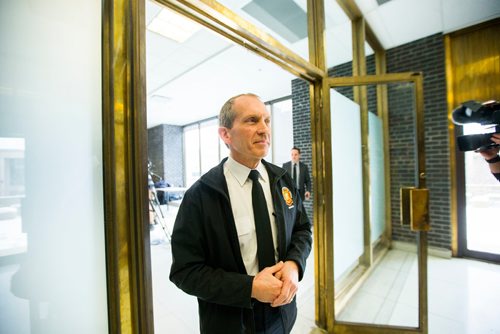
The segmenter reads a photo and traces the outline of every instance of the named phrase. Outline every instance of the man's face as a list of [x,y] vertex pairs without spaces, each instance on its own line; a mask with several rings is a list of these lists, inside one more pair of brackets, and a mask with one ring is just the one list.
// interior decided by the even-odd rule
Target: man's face
[[237,113],[231,129],[223,127],[219,128],[219,134],[223,141],[229,146],[231,157],[240,163],[250,168],[256,167],[260,160],[267,155],[270,144],[270,136],[271,132],[270,123],[270,114],[263,103],[257,97],[247,96],[240,96],[234,101],[233,110]]
[[298,150],[294,149],[292,149],[291,152],[291,159],[293,163],[298,163],[300,159],[300,154]]

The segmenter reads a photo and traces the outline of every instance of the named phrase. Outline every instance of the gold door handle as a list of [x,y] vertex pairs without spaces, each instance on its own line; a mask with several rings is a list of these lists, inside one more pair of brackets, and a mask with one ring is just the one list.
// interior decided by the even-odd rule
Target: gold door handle
[[401,225],[410,225],[412,231],[429,231],[430,227],[429,212],[429,192],[426,188],[421,189],[413,187],[404,187],[400,189],[400,198],[401,206],[400,210],[401,214]]

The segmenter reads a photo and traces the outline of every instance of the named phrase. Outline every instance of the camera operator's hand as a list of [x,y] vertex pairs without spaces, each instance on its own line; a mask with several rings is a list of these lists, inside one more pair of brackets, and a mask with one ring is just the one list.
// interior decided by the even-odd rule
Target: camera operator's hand
[[[500,146],[496,146],[491,148],[487,150],[482,150],[478,152],[482,155],[482,156],[488,163],[490,170],[496,178],[500,181],[500,159],[498,155],[498,154],[500,150]],[[496,143],[500,145],[500,133],[496,133],[492,135],[491,140]]]
[[500,133],[494,133],[490,139],[497,144],[499,144],[500,146]]
[[499,149],[499,147],[495,147],[487,150],[483,150],[479,151],[483,158],[487,160],[491,159],[498,155]]
[[[493,158],[497,156],[500,150],[500,147],[497,146],[486,150],[479,150],[478,152],[482,155],[484,159],[488,160]],[[500,144],[500,133],[494,133],[490,139],[497,144]]]

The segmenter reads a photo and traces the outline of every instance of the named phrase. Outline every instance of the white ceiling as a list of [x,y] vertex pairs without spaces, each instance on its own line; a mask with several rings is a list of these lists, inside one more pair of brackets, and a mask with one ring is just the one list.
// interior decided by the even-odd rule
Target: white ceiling
[[[226,99],[239,93],[250,92],[258,94],[265,101],[276,99],[291,94],[291,82],[295,77],[280,67],[229,41],[205,28],[201,29],[183,43],[178,43],[151,31],[146,30],[146,47],[148,128],[161,124],[182,125],[215,116]],[[500,0],[392,0],[379,6],[376,0],[354,0],[386,50],[437,33],[446,33],[492,19],[500,16]],[[352,60],[350,22],[334,0],[325,0],[327,62],[329,67]],[[252,0],[222,0],[221,3],[270,34],[272,31],[241,9]],[[273,36],[296,53],[307,59],[307,38],[291,43],[273,33]],[[148,0],[146,0],[146,21],[147,25],[159,12],[161,7]],[[307,0],[278,0],[282,3],[293,1],[305,11]],[[373,51],[367,46],[367,55]]]

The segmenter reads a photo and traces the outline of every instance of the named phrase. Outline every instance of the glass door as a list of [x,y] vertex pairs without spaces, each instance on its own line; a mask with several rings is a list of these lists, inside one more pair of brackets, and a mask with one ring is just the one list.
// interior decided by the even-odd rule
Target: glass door
[[[427,333],[427,266],[428,194],[425,184],[423,133],[423,101],[422,76],[418,72],[382,75],[324,79],[324,104],[330,115],[332,186],[332,226],[330,231],[331,245],[326,258],[328,270],[326,283],[331,294],[325,294],[327,314],[331,314],[332,320],[327,322],[327,331],[338,333]],[[403,126],[407,134],[399,141],[392,140],[391,149],[400,152],[390,160],[384,157],[388,155],[389,115],[399,123],[392,126]],[[389,110],[383,112],[375,107],[382,95],[373,94],[382,84],[386,88],[389,99]],[[353,87],[366,87],[368,94],[367,109],[353,101]],[[391,99],[407,99],[407,108],[390,111]],[[398,166],[406,163],[407,174],[398,173]],[[389,173],[393,166],[395,173]],[[392,177],[392,182],[385,182]]]

